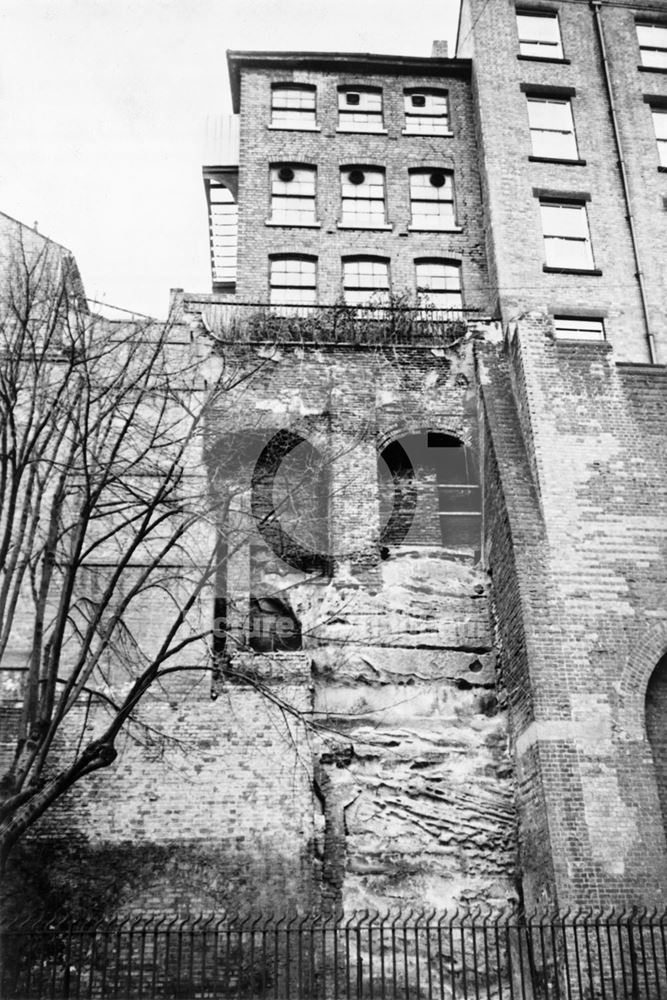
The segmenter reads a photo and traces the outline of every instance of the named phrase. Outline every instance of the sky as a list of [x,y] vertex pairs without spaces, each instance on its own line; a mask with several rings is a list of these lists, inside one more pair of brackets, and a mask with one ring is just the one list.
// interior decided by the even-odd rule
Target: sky
[[459,0],[335,0],[0,0],[0,36],[3,40],[0,73],[0,209],[67,247],[76,255],[88,296],[108,304],[164,318],[172,286],[195,292],[210,290],[207,220],[201,171],[206,116],[232,113],[225,54],[226,49],[344,51],[428,56],[433,39],[448,39],[452,55]]

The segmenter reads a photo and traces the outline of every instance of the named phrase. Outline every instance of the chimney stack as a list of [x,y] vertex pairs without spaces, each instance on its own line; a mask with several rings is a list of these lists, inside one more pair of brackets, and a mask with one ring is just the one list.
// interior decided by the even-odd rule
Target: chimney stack
[[431,58],[448,58],[448,42],[444,40],[433,40],[432,47]]

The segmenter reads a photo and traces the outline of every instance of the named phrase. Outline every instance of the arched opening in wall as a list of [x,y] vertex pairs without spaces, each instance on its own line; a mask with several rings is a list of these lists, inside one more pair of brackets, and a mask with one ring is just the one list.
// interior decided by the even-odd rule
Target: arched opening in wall
[[438,432],[421,432],[402,436],[389,443],[378,456],[378,478],[382,532],[382,545],[388,548],[402,544],[439,546],[458,556],[472,556],[479,547],[480,531],[480,494],[476,461],[472,452],[456,437]]
[[645,715],[647,735],[653,756],[660,803],[664,826],[667,833],[667,653],[659,662],[650,679],[646,694]]

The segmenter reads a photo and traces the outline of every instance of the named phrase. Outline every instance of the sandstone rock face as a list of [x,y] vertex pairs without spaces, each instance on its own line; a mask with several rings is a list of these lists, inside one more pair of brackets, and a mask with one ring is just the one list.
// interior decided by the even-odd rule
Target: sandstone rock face
[[324,596],[317,618],[327,623],[315,630],[320,647],[313,649],[314,712],[349,741],[347,751],[337,743],[321,754],[316,776],[324,816],[323,875],[325,892],[339,895],[345,909],[412,903],[439,907],[481,901],[503,903],[514,896],[515,825],[505,712],[497,693],[486,575],[465,562],[446,558],[440,549],[397,549],[382,565],[382,587],[374,594],[352,580],[332,584]]

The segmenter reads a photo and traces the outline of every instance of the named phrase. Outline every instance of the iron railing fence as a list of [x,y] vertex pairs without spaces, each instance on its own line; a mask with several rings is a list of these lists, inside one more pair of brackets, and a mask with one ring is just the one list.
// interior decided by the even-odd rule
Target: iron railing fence
[[523,918],[513,913],[476,910],[452,913],[418,912],[380,914],[367,911],[341,917],[252,915],[139,916],[88,926],[60,923],[7,926],[2,932],[2,996],[7,1000],[82,998],[129,1000],[339,1000],[615,1000],[660,1000],[667,997],[667,913],[640,911],[542,913]]
[[257,343],[272,342],[330,344],[338,346],[349,345],[389,346],[450,345],[460,340],[469,331],[487,326],[492,321],[477,309],[445,308],[434,306],[393,304],[345,305],[274,305],[260,303],[228,301],[203,304],[201,311],[202,321],[212,336],[221,343]]

